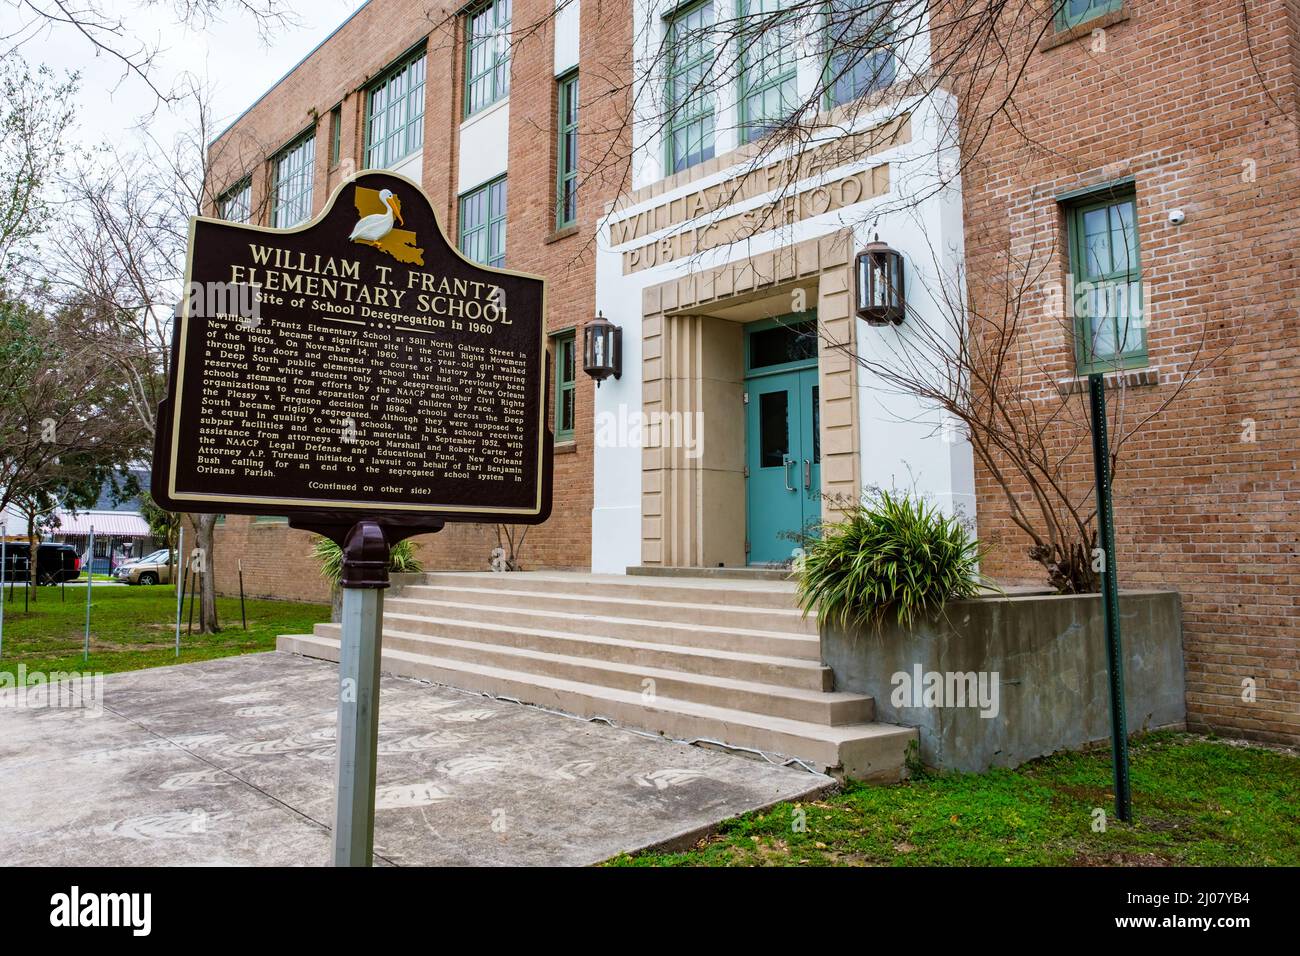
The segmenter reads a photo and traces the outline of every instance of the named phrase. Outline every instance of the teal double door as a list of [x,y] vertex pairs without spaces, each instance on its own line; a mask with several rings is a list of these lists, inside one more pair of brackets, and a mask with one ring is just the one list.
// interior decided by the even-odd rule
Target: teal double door
[[748,564],[779,564],[790,560],[803,533],[813,529],[821,517],[820,467],[820,418],[815,319],[803,314],[753,325],[746,333],[746,459]]

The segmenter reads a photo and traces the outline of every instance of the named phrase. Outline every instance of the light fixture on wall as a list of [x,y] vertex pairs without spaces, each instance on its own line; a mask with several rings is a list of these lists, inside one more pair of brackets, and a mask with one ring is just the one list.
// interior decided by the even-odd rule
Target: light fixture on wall
[[857,315],[869,324],[879,326],[903,323],[906,307],[903,256],[880,240],[878,236],[856,256]]
[[596,381],[597,386],[612,375],[616,379],[621,378],[622,366],[622,329],[603,317],[603,313],[598,313],[597,317],[587,322],[583,328],[583,352],[584,370],[587,375]]

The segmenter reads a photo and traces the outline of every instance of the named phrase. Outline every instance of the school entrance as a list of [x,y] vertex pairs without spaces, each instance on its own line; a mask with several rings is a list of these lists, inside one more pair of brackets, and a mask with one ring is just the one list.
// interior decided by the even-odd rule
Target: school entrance
[[787,563],[821,518],[820,392],[817,361],[818,339],[815,313],[808,312],[748,324],[745,329],[746,499],[746,560],[748,565],[771,566]]

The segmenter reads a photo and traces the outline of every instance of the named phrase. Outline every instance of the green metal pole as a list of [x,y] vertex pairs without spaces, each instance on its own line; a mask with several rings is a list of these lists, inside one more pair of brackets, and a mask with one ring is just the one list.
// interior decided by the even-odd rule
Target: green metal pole
[[1124,822],[1132,822],[1132,815],[1119,600],[1114,532],[1113,505],[1111,491],[1108,432],[1104,378],[1099,372],[1089,375],[1089,384],[1099,540],[1102,556],[1102,596],[1110,691],[1113,773],[1116,815]]

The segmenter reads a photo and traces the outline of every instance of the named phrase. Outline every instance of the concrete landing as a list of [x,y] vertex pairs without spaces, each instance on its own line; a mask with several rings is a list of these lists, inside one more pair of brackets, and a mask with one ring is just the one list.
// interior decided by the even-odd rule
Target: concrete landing
[[[82,711],[0,707],[0,833],[6,865],[319,865],[327,862],[332,814],[337,667],[278,652],[106,676],[103,715],[87,718]],[[382,682],[376,865],[582,865],[703,830],[729,817],[783,800],[807,799],[831,785],[830,778],[555,715],[533,708],[387,675]]]

